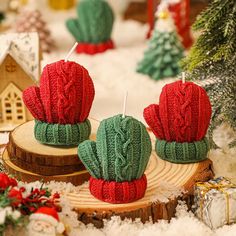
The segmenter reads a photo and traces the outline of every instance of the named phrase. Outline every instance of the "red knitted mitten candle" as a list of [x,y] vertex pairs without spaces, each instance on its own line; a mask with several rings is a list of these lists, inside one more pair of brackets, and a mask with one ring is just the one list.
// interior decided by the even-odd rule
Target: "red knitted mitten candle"
[[156,147],[156,151],[161,158],[178,163],[183,163],[196,162],[205,159],[208,151],[208,143],[205,137],[209,124],[211,116],[211,105],[208,97],[204,89],[191,82],[182,83],[182,81],[178,81],[166,85],[162,90],[159,105],[153,104],[144,109],[144,117],[147,123],[150,127],[157,138]]
[[23,92],[23,98],[26,105],[36,120],[35,127],[35,136],[37,140],[43,143],[57,145],[75,145],[89,138],[91,130],[90,123],[87,118],[89,114],[95,94],[93,82],[85,68],[74,62],[66,62],[62,60],[46,66],[43,71],[40,82],[40,87],[30,87]]

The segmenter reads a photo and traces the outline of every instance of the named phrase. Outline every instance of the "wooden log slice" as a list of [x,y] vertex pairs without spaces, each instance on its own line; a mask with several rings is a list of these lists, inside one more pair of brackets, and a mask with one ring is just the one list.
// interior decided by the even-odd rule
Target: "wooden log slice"
[[[47,176],[52,175],[56,175],[69,174],[80,170],[84,170],[85,168],[82,163],[79,159],[77,153],[77,146],[73,147],[50,146],[39,143],[34,137],[34,121],[29,121],[19,126],[11,132],[9,138],[9,142],[7,146],[8,153],[12,163],[21,168],[37,174]],[[91,118],[92,132],[90,138],[94,139],[96,130],[98,126],[99,122]]]
[[10,156],[10,159],[12,163],[21,168],[27,170],[29,170],[34,173],[41,175],[49,176],[56,175],[67,174],[75,172],[82,170],[85,170],[84,164],[80,163],[76,165],[55,166],[49,166],[34,164],[22,161],[21,159],[16,158],[12,156]]
[[[114,215],[121,216],[122,219],[126,217],[133,219],[137,218],[141,218],[142,222],[148,221],[150,218],[155,222],[160,219],[171,220],[169,219],[175,215],[175,210],[179,199],[184,199],[190,207],[191,203],[191,199],[193,191],[193,187],[196,181],[206,181],[213,177],[212,162],[208,159],[199,163],[191,164],[176,164],[165,161],[157,157],[155,152],[153,151],[147,168],[145,173],[147,177],[148,185],[144,198],[132,203],[126,204],[111,204],[103,202],[93,197],[90,193],[88,187],[88,183],[81,187],[78,193],[68,193],[67,198],[71,205],[78,214],[78,219],[85,223],[85,224],[92,223],[97,227],[103,227],[103,219],[109,219]],[[185,190],[185,193],[181,196],[170,197],[177,189]],[[168,192],[166,201],[162,201],[155,199],[158,195],[164,194],[164,192]],[[160,186],[164,184],[164,189]]]
[[5,149],[5,150],[2,157],[3,163],[8,172],[14,176],[16,178],[21,181],[26,182],[41,181],[48,182],[53,180],[56,181],[69,182],[77,186],[83,183],[88,180],[90,176],[88,172],[85,170],[78,171],[70,174],[60,175],[43,176],[43,175],[36,174],[32,172],[23,169],[17,166],[10,160],[9,155],[7,149]]

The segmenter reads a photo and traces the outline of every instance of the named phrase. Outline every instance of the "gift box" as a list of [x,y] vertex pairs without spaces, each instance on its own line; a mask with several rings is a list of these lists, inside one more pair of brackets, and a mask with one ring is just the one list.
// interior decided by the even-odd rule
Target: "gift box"
[[194,195],[194,211],[197,217],[203,221],[207,225],[212,229],[215,229],[222,226],[226,224],[231,224],[236,222],[236,185],[232,184],[229,180],[223,177],[218,178],[214,179],[207,182],[200,182],[196,183]]

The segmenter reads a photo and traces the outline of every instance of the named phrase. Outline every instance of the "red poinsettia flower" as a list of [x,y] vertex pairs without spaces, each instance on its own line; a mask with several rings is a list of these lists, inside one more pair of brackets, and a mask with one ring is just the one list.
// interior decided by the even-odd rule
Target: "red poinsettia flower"
[[60,195],[57,191],[55,194],[54,192],[53,199],[59,199],[60,197]]
[[11,178],[7,175],[4,173],[0,173],[0,188],[1,190],[5,190],[7,188],[11,186],[13,187],[17,186],[17,183],[15,179]]
[[29,207],[28,211],[29,209],[29,214],[30,214],[34,213],[37,209],[38,208],[32,206],[30,207]]
[[15,188],[12,188],[8,193],[8,197],[12,200],[11,205],[14,207],[18,207],[22,202],[23,197],[22,195],[22,191],[21,189],[19,190]]

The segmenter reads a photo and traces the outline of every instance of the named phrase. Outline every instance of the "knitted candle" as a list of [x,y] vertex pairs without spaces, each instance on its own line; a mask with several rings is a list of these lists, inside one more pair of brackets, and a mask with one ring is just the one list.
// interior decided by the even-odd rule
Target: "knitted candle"
[[85,141],[78,146],[78,153],[79,157],[91,175],[89,186],[91,194],[100,200],[112,203],[126,203],[134,201],[143,197],[147,186],[147,181],[144,173],[151,153],[151,141],[144,125],[137,120],[129,116],[123,118],[121,114],[102,121],[98,129],[96,142],[92,141]]
[[61,145],[76,145],[85,140],[89,137],[91,130],[90,122],[87,118],[89,114],[94,97],[94,85],[86,69],[80,65],[74,62],[66,62],[62,60],[46,66],[43,71],[40,82],[40,87],[30,87],[23,92],[23,98],[24,102],[34,117],[35,119],[35,138],[39,141],[46,144]]
[[100,53],[110,49],[114,48],[113,42],[111,39],[111,35],[114,19],[113,11],[107,2],[103,0],[82,0],[78,3],[77,10],[78,18],[72,19],[67,20],[66,25],[71,34],[72,34],[78,43],[79,43],[76,50],[79,53],[84,53],[91,54]]
[[191,82],[182,83],[182,80],[165,85],[160,96],[159,105],[153,104],[144,109],[144,117],[147,123],[150,127],[157,138],[156,145],[156,151],[160,158],[177,163],[186,163],[197,162],[206,159],[208,150],[209,148],[207,138],[205,137],[209,124],[211,116],[211,105],[208,97],[204,89]]

